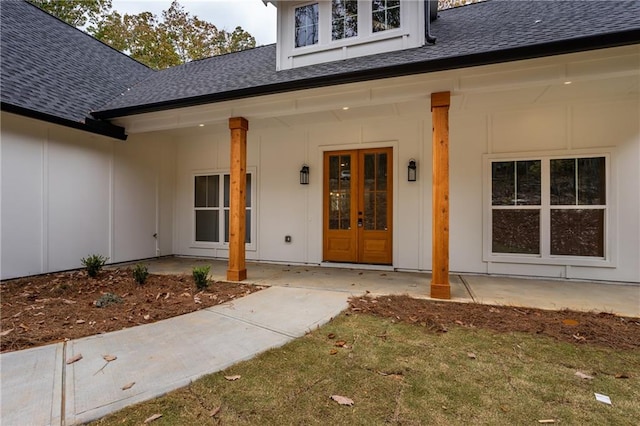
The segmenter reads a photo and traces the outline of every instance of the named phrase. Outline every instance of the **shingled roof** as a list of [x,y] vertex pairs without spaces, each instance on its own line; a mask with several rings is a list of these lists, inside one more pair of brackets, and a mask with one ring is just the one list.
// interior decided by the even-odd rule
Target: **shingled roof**
[[309,88],[481,65],[640,43],[640,2],[635,0],[613,1],[521,1],[491,0],[484,2],[439,12],[439,18],[432,25],[431,32],[438,39],[436,44],[410,49],[280,71],[276,71],[276,46],[272,45],[196,61],[157,72],[150,69],[31,5],[22,1],[0,1],[1,27],[1,88],[2,109],[64,124],[113,135],[113,129],[96,127],[99,123],[86,118],[89,113],[100,119]]
[[360,81],[525,59],[636,43],[640,42],[640,1],[519,1],[493,0],[439,12],[439,17],[432,25],[431,31],[438,43],[418,48],[320,64],[276,72],[276,46],[272,45],[192,62],[156,73],[93,113],[97,117],[106,118],[267,94]]
[[0,37],[1,66],[0,71],[0,97],[3,110],[13,112],[101,133],[114,134],[105,126],[95,127],[91,120],[86,120],[90,113],[138,82],[156,72],[25,1],[0,1],[1,32]]

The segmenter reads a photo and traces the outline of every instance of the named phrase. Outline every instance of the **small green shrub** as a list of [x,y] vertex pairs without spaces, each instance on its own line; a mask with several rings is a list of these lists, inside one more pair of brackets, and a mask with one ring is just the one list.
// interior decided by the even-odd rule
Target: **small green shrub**
[[147,265],[137,264],[133,270],[133,275],[134,279],[137,283],[141,285],[144,284],[149,274]]
[[101,255],[92,254],[86,258],[82,258],[81,262],[86,268],[88,275],[93,278],[97,277],[99,272],[105,264],[109,257],[104,257]]
[[208,277],[210,270],[210,266],[201,266],[199,267],[193,267],[192,274],[198,290],[205,290],[208,286],[209,282],[208,281]]
[[101,308],[108,306],[112,304],[120,303],[122,302],[122,298],[117,295],[110,293],[105,293],[107,294],[103,294],[95,303],[95,306]]

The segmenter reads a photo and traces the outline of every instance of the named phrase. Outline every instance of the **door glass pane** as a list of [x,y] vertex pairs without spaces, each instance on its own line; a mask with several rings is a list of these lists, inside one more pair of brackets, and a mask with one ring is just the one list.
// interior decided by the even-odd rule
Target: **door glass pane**
[[366,154],[364,157],[364,191],[375,191],[376,178],[375,161],[375,154]]
[[377,178],[377,191],[386,191],[387,187],[387,154],[382,153],[377,155],[377,165],[378,165],[376,174]]
[[575,205],[576,186],[576,164],[575,159],[552,159],[550,162],[550,199],[551,205]]
[[229,242],[230,224],[230,211],[225,209],[224,214],[224,242]]
[[580,158],[577,160],[578,166],[578,205],[606,205],[605,174],[605,157],[599,157],[597,158]]
[[218,230],[219,226],[219,210],[196,210],[196,241],[217,242],[219,241],[219,234]]
[[500,210],[494,209],[492,212],[492,252],[497,253],[513,253],[536,254],[540,253],[540,210],[522,210],[516,209]]
[[329,156],[329,229],[340,229],[345,230],[350,228],[351,202],[351,155]]
[[376,222],[375,220],[377,230],[387,230],[387,192],[377,192],[376,195]]
[[375,230],[375,220],[376,206],[375,191],[364,191],[364,204],[363,208],[364,218],[363,218],[365,230]]
[[516,205],[540,205],[541,199],[541,160],[536,160],[532,161],[517,161],[517,192]]
[[506,162],[492,162],[492,205],[515,205],[515,162],[511,161]]
[[251,237],[250,239],[251,233],[251,210],[246,210],[245,215],[245,230],[246,234],[245,235],[245,241],[247,244],[251,243]]
[[587,210],[581,209],[551,209],[551,255],[558,255],[588,256],[597,257],[604,257],[604,209],[591,209]]

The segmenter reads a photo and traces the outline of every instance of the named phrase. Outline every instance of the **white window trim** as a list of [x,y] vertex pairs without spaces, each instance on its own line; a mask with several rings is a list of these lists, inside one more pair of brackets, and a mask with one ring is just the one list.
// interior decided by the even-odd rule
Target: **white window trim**
[[[372,6],[370,1],[363,2],[359,0],[358,7],[358,33],[356,36],[337,40],[331,40],[331,29],[332,21],[331,8],[332,2],[312,1],[295,5],[292,9],[293,29],[292,49],[289,58],[307,55],[330,50],[335,50],[341,48],[373,43],[389,39],[409,37],[409,33],[405,29],[408,17],[404,16],[407,8],[400,4],[400,26],[396,28],[377,32],[373,32],[372,27]],[[319,2],[318,33],[318,43],[311,45],[295,47],[295,9],[301,7]]]
[[[586,149],[555,151],[494,154],[483,154],[483,261],[491,263],[512,263],[550,265],[596,267],[604,267],[615,268],[617,264],[617,199],[615,191],[617,184],[615,177],[615,149],[610,147],[599,149]],[[587,157],[605,157],[606,195],[604,234],[604,246],[605,258],[599,258],[576,256],[550,255],[550,218],[549,171],[550,160],[566,158],[584,158]],[[524,209],[530,208],[540,209],[541,214],[540,235],[541,254],[526,254],[492,253],[492,196],[491,192],[492,184],[492,172],[491,163],[495,161],[526,161],[529,160],[541,160],[541,206],[520,206]],[[584,206],[585,209],[598,208],[598,206]]]
[[[221,197],[223,200],[224,178],[225,173],[230,175],[230,169],[212,169],[208,170],[200,170],[192,172],[190,178],[191,198],[190,196],[191,222],[191,237],[190,248],[211,249],[218,249],[229,250],[229,243],[224,241],[218,242],[204,242],[195,240],[196,230],[195,228],[196,224],[195,192],[194,188],[195,182],[195,177],[199,176],[220,175],[220,179],[219,183],[221,191]],[[245,251],[257,251],[257,207],[256,203],[257,199],[257,167],[246,167],[246,173],[251,175],[251,206],[247,209],[251,211],[251,243],[245,243]],[[227,210],[222,202],[218,208],[221,213],[219,216],[221,238],[224,239],[224,211]]]

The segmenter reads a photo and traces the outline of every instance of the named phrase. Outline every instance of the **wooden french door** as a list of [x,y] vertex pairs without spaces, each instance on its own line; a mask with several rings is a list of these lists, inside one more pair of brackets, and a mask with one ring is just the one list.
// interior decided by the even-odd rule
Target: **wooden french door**
[[325,152],[324,157],[324,187],[323,204],[324,216],[323,245],[323,261],[377,264],[392,264],[392,187],[392,148],[371,149]]

